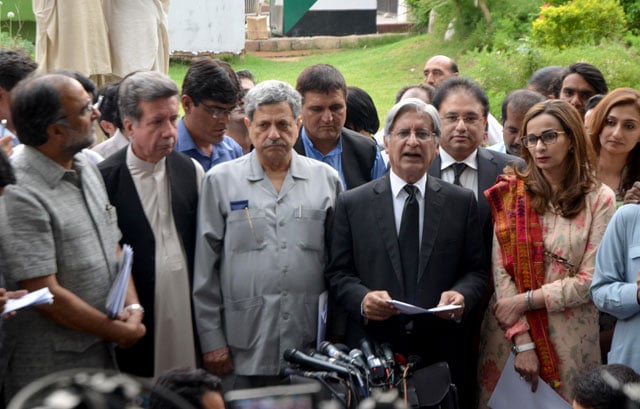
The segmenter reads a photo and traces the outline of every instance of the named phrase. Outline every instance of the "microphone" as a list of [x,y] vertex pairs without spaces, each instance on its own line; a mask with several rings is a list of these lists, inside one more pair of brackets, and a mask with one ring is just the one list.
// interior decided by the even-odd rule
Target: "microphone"
[[302,366],[323,371],[335,372],[341,375],[347,376],[351,376],[351,371],[345,367],[310,356],[296,349],[288,349],[284,351],[283,358],[289,362],[296,363]]
[[289,376],[293,375],[305,377],[310,378],[332,378],[336,376],[330,372],[322,371],[303,371],[295,369],[288,367],[284,367],[286,368],[282,368],[280,372],[282,376]]
[[388,343],[383,343],[381,346],[382,352],[385,359],[385,363],[387,367],[391,370],[392,370],[395,365],[394,353],[393,353],[391,345]]
[[341,351],[334,345],[327,341],[323,341],[320,345],[320,351],[331,358],[341,361],[349,365],[353,365],[355,363],[353,358]]
[[372,379],[377,380],[383,380],[385,377],[385,369],[383,364],[380,358],[375,355],[371,346],[369,342],[365,338],[361,342],[361,349],[366,359],[367,364],[371,371]]
[[367,363],[363,354],[361,350],[357,349],[353,349],[349,352],[349,356],[353,361],[355,365],[363,369],[364,369],[368,374],[369,370]]

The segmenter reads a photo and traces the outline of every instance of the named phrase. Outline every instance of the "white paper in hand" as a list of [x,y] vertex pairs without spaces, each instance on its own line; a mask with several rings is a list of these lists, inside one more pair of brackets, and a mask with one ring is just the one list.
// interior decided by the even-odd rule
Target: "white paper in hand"
[[48,287],[45,287],[27,294],[19,298],[7,300],[4,310],[0,316],[3,316],[13,311],[30,306],[44,304],[53,304],[53,296]]
[[387,300],[388,303],[394,306],[402,313],[409,315],[421,314],[426,313],[434,313],[443,311],[447,311],[456,310],[462,308],[460,305],[446,305],[427,309],[414,305],[395,300]]
[[133,249],[127,244],[123,244],[121,259],[119,264],[120,270],[110,290],[107,298],[106,307],[108,316],[113,319],[117,317],[119,313],[123,310],[128,287],[129,278],[130,278],[133,260]]

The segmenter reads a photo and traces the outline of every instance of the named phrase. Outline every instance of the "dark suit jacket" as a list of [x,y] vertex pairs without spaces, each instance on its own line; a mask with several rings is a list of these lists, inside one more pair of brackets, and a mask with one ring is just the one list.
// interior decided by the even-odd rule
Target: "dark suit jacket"
[[[365,334],[379,342],[390,342],[395,352],[421,355],[426,364],[443,360],[449,362],[455,380],[460,377],[465,365],[462,325],[427,314],[414,316],[412,334],[406,332],[407,316],[399,315],[384,321],[364,321],[360,315],[361,302],[368,291],[385,290],[395,299],[402,300],[404,294],[400,254],[394,216],[389,174],[386,176],[344,193],[338,197],[330,246],[330,261],[325,273],[331,292],[351,316],[346,342],[357,347],[359,339]],[[487,273],[484,267],[482,239],[478,228],[478,214],[473,192],[428,176],[425,198],[423,232],[419,263],[416,305],[428,308],[436,306],[443,291],[455,290],[464,295],[467,310],[473,309],[481,297],[487,283]],[[420,351],[413,350],[407,340],[412,337],[419,341]],[[474,368],[474,363],[466,362],[467,369]]]
[[[371,171],[375,162],[377,151],[377,143],[371,138],[367,138],[346,128],[342,128],[340,137],[342,140],[342,152],[341,156],[342,166],[342,171],[347,185],[345,189],[350,189],[361,185],[371,180]],[[299,136],[294,146],[294,150],[300,155],[307,156],[305,150],[301,135],[302,127],[301,127]]]
[[[491,259],[493,228],[493,223],[489,205],[484,195],[484,191],[495,184],[497,176],[504,173],[505,166],[515,163],[519,166],[524,166],[524,162],[521,158],[495,151],[483,148],[478,148],[478,153],[477,157],[478,165],[478,195],[477,200],[478,206],[479,222],[483,229],[483,236],[485,247],[485,260],[489,266]],[[439,155],[433,160],[427,174],[440,178],[441,176],[441,159]]]
[[[116,349],[118,363],[122,371],[136,375],[149,377],[154,375],[154,312],[155,288],[155,237],[146,217],[131,175],[126,164],[126,156],[127,148],[123,148],[99,164],[99,168],[102,174],[111,203],[116,207],[119,227],[122,233],[121,243],[131,244],[135,254],[132,269],[132,275],[140,301],[145,309],[144,323],[147,330],[145,336],[130,349]],[[193,276],[198,195],[198,189],[195,167],[191,159],[185,155],[175,151],[167,156],[166,169],[170,184],[172,212],[188,265],[190,284]]]

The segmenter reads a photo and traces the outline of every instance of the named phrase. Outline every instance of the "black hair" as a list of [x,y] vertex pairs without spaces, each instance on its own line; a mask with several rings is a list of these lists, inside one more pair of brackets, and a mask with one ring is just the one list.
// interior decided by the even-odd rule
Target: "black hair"
[[25,51],[21,50],[16,50],[0,49],[0,87],[10,92],[17,83],[31,74],[37,69],[37,65]]
[[573,392],[574,400],[582,406],[586,408],[595,409],[613,409],[638,408],[637,402],[634,404],[630,402],[624,392],[622,387],[627,384],[636,384],[640,383],[640,375],[628,366],[620,364],[612,364],[608,365],[602,365],[591,369],[581,375],[577,378],[573,387]]
[[182,86],[182,95],[188,95],[193,101],[196,106],[202,101],[210,99],[223,104],[234,104],[239,101],[241,92],[241,87],[238,77],[229,64],[219,59],[203,58],[193,62],[189,68],[184,78]]
[[114,124],[118,129],[122,130],[124,127],[119,115],[118,102],[118,96],[120,81],[111,83],[104,86],[98,90],[98,95],[103,97],[99,110],[101,114],[99,120],[105,120]]
[[571,74],[577,74],[584,78],[584,80],[592,86],[597,94],[604,94],[608,93],[608,87],[605,78],[600,70],[591,64],[581,62],[577,62],[570,65],[565,72],[562,78],[561,84],[567,76]]
[[47,127],[59,120],[64,114],[60,97],[61,89],[72,80],[68,77],[58,74],[47,74],[30,78],[17,84],[12,91],[11,108],[11,114],[18,137],[21,143],[31,146],[38,146],[47,142]]
[[479,102],[481,103],[483,110],[483,114],[486,118],[489,112],[489,100],[486,93],[482,87],[470,78],[455,76],[456,77],[451,77],[442,82],[436,89],[432,102],[430,103],[439,110],[442,103],[446,97],[458,91],[463,91],[472,96]]
[[304,104],[305,93],[309,91],[323,93],[327,94],[338,90],[342,91],[346,100],[347,88],[346,83],[342,74],[333,66],[326,64],[317,64],[306,68],[301,72],[296,81],[296,90],[301,94]]
[[222,394],[221,380],[217,376],[213,375],[202,369],[176,368],[163,373],[158,379],[153,388],[149,404],[149,409],[174,409],[175,407],[172,403],[163,398],[163,394],[158,392],[158,389],[167,390],[176,394],[197,409],[202,408],[202,397],[207,392],[217,392]]
[[380,125],[377,110],[374,102],[368,93],[362,89],[357,87],[348,87],[347,96],[347,109],[345,127],[358,132],[364,130],[370,134],[375,134],[378,130]]

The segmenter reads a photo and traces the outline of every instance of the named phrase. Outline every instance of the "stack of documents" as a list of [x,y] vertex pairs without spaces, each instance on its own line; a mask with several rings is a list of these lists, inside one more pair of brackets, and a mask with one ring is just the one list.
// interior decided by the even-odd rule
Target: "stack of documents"
[[123,309],[128,288],[129,279],[131,274],[133,259],[133,251],[130,245],[124,244],[122,250],[122,254],[120,262],[120,270],[110,290],[107,298],[106,307],[108,316],[112,319],[116,318]]
[[497,385],[487,405],[493,409],[512,409],[517,407],[519,409],[571,409],[573,406],[566,401],[547,384],[541,379],[539,379],[537,392],[531,392],[531,384],[521,378],[519,374],[515,371],[514,362],[514,355],[510,354],[501,374]]
[[4,311],[0,315],[1,317],[13,311],[26,307],[35,305],[46,304],[53,304],[53,296],[48,287],[43,288],[38,290],[27,294],[19,298],[15,299],[9,299],[5,305]]

